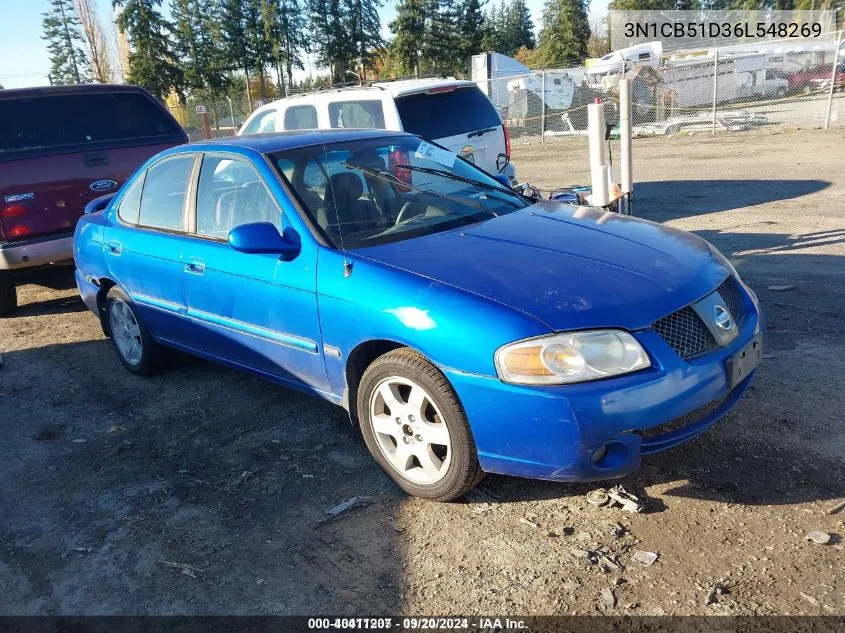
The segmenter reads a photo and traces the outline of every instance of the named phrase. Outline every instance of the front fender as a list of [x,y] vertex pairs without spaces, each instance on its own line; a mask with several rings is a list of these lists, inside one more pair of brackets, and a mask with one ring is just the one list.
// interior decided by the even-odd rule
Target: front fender
[[318,266],[318,307],[324,345],[339,349],[340,357],[326,354],[327,373],[334,393],[342,396],[346,388],[345,363],[351,351],[361,344],[373,340],[393,341],[417,349],[439,367],[495,378],[494,353],[503,344],[551,332],[547,327],[532,317],[499,303],[423,277],[366,260],[356,260],[347,256],[352,266],[348,278],[344,273],[344,256],[336,251],[321,247]]

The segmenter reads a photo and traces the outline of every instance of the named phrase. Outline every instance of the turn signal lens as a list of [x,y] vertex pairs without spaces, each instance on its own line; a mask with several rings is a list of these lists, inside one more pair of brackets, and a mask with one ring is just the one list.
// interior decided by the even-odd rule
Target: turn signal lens
[[505,382],[540,385],[576,383],[623,374],[649,367],[650,363],[649,357],[631,334],[621,330],[599,330],[557,334],[507,345],[497,351],[495,361],[500,378]]

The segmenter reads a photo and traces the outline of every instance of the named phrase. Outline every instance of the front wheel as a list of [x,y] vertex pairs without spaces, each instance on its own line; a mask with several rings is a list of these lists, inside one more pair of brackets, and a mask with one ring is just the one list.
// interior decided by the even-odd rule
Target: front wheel
[[131,372],[138,375],[149,375],[155,368],[158,351],[158,347],[138,316],[134,305],[126,295],[115,286],[109,290],[106,300],[105,318],[107,319],[107,330],[111,336],[112,344],[122,364]]
[[365,372],[359,385],[357,408],[363,436],[370,452],[390,477],[404,490],[412,495],[439,501],[449,501],[464,495],[476,485],[483,475],[479,465],[474,441],[466,415],[456,394],[443,374],[420,354],[408,348],[401,348],[387,353],[375,360]]

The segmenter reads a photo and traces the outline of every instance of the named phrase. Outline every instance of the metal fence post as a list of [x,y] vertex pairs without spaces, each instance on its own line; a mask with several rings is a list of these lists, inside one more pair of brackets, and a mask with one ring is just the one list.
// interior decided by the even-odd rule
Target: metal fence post
[[832,64],[832,68],[830,84],[827,105],[824,129],[827,130],[829,126],[832,106],[832,102],[839,60],[839,51],[842,41],[843,31],[840,30],[837,35],[837,43]]
[[546,71],[544,70],[540,72],[542,72],[542,89],[541,108],[542,106],[541,115],[541,128],[540,132],[541,136],[541,142],[545,142],[545,135],[546,103]]
[[717,100],[718,78],[718,48],[714,48],[714,67],[713,88],[712,111],[712,134],[716,134],[716,118]]

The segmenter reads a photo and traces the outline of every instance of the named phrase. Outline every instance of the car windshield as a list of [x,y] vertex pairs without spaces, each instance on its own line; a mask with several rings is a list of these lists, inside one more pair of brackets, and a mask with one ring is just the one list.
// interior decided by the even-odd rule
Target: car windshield
[[271,155],[272,161],[289,184],[313,222],[336,248],[357,248],[408,239],[474,224],[506,214],[530,204],[525,198],[451,152],[413,136],[339,142],[280,151]]

